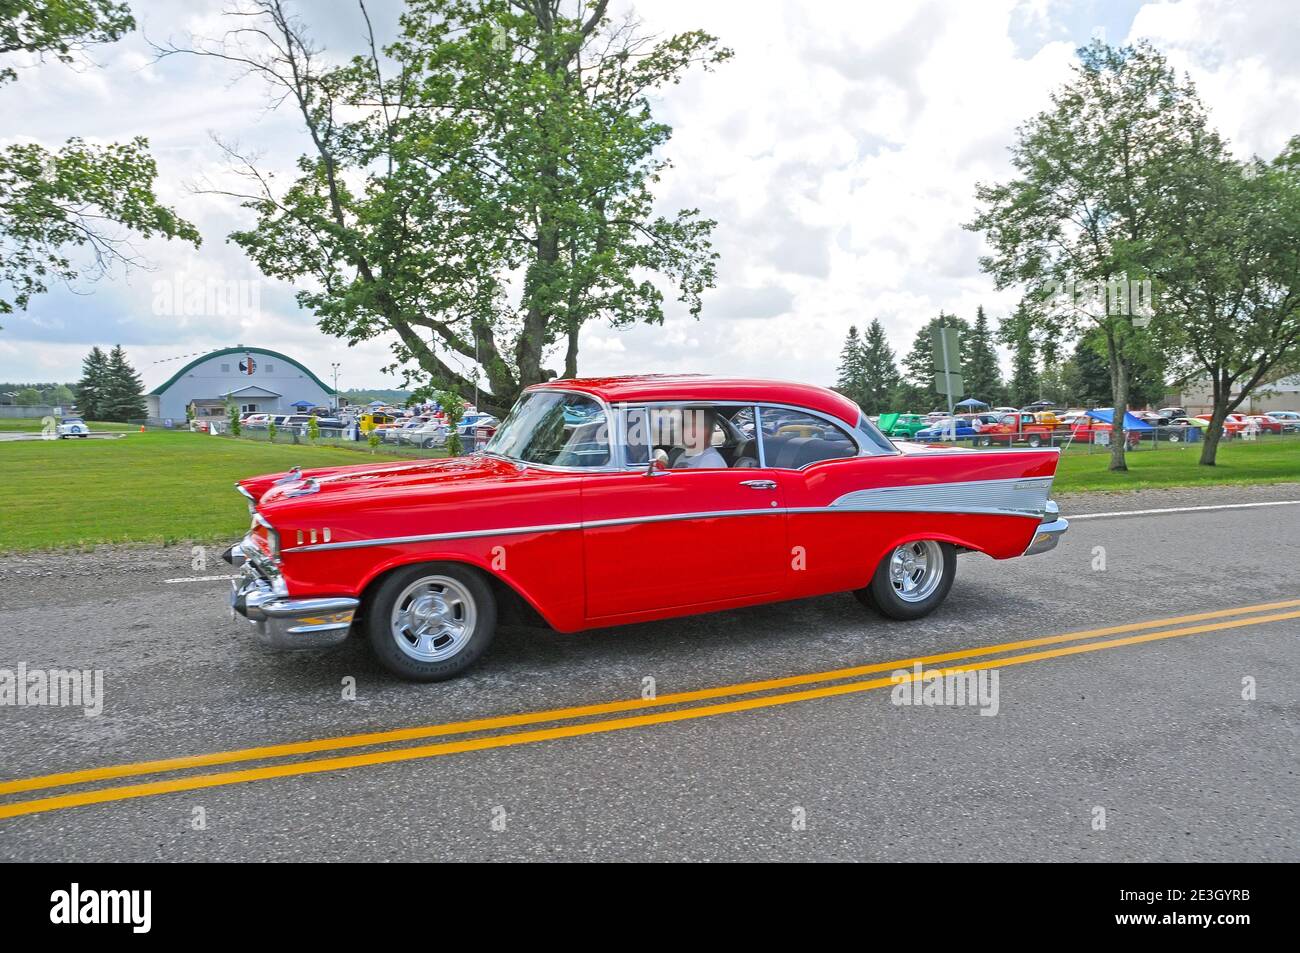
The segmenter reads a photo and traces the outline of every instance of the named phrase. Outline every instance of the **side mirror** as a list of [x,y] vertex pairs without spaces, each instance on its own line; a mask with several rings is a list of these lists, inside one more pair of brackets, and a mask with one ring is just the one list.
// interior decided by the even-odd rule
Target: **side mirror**
[[656,449],[651,453],[645,476],[652,477],[667,474],[670,470],[668,463],[668,453],[662,449]]

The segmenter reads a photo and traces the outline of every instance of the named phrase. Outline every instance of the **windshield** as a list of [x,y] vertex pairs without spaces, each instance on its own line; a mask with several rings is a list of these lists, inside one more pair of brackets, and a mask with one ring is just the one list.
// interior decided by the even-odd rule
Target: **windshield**
[[485,447],[487,451],[527,463],[572,467],[594,467],[607,465],[610,461],[609,435],[604,409],[595,399],[580,394],[551,391],[525,393]]

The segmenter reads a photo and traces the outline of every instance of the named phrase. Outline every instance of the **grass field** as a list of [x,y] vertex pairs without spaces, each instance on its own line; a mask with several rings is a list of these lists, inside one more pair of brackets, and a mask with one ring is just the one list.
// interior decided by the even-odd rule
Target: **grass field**
[[99,543],[235,539],[248,529],[248,513],[243,500],[232,487],[237,479],[293,467],[349,465],[391,459],[383,454],[304,446],[260,444],[185,432],[130,433],[121,439],[0,442],[0,482],[5,498],[0,508],[0,550],[14,551],[88,545]]
[[1274,483],[1300,481],[1300,439],[1263,439],[1256,442],[1235,441],[1219,445],[1216,467],[1199,466],[1200,444],[1127,453],[1128,472],[1113,473],[1108,470],[1109,452],[1062,454],[1054,487],[1057,492],[1111,491],[1179,486]]
[[[247,511],[232,485],[239,478],[301,466],[345,465],[396,459],[390,455],[355,450],[262,443],[181,432],[152,431],[111,440],[0,442],[0,479],[5,501],[0,506],[0,552],[124,542],[214,541],[236,538],[247,529]],[[1058,493],[1211,484],[1300,482],[1300,440],[1252,443],[1236,442],[1220,447],[1218,467],[1199,467],[1199,446],[1130,454],[1128,473],[1109,473],[1107,453],[1063,455],[1054,490]]]

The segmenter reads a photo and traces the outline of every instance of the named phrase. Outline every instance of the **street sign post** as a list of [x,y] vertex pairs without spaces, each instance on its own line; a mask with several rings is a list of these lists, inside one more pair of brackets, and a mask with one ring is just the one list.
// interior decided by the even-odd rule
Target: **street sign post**
[[953,398],[962,394],[964,383],[961,374],[959,330],[936,325],[933,331],[933,358],[936,371],[934,381],[935,390],[947,397],[948,410],[950,419],[954,411]]

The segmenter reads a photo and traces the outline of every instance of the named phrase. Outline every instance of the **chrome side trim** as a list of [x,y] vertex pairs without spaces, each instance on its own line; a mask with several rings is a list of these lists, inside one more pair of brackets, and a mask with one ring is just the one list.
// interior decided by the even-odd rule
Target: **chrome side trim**
[[564,531],[581,529],[584,524],[575,522],[527,526],[507,527],[503,528],[417,535],[313,544],[293,547],[286,551],[292,553],[337,550],[472,538],[508,535],[522,535],[543,532]]
[[860,490],[846,494],[824,507],[770,507],[633,516],[590,521],[535,525],[312,544],[293,547],[286,552],[313,552],[512,535],[521,535],[647,523],[763,515],[859,512],[926,512],[971,513],[1030,517],[1041,520],[1048,511],[1047,500],[1053,478],[1034,478],[980,481]]
[[853,491],[833,500],[830,509],[839,511],[968,513],[1025,516],[1040,519],[1045,515],[1053,477],[1023,479],[1006,479],[884,487]]

